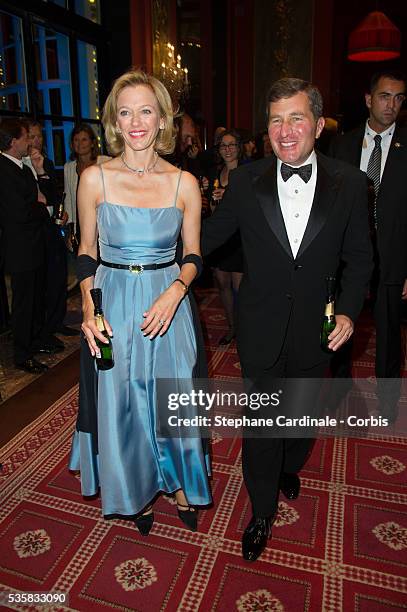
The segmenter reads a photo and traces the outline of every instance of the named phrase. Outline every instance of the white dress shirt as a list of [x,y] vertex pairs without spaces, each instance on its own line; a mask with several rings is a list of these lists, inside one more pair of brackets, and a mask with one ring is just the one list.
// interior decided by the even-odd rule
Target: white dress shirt
[[[35,179],[38,184],[38,176],[36,171],[32,164],[30,156],[26,156],[22,158],[22,162],[28,167],[30,168],[33,174]],[[53,213],[53,206],[46,206],[47,209],[50,216],[52,217]],[[40,191],[39,187],[38,185],[38,190]]]
[[2,152],[2,156],[3,155],[10,160],[20,167],[20,169],[23,169],[23,161],[12,156],[6,153]]
[[[77,207],[76,200],[78,184],[77,164],[76,160],[66,162],[64,166],[64,191],[66,195],[65,198],[65,209],[68,214],[68,223],[74,223],[74,231],[76,231],[77,217]],[[99,165],[111,159],[109,156],[99,155],[96,162]]]
[[304,235],[309,218],[314,198],[317,175],[317,161],[314,150],[302,165],[312,164],[312,172],[310,180],[306,183],[298,174],[294,174],[284,183],[281,174],[281,160],[277,158],[277,184],[279,200],[289,242],[294,258],[296,257]]
[[21,161],[28,167],[30,168],[37,182],[38,176],[37,178],[37,173],[32,164],[30,156],[24,156]]
[[[375,145],[374,137],[378,134],[369,126],[368,120],[367,119],[365,133],[362,146],[362,150],[360,164],[360,170],[366,172],[369,160]],[[388,128],[379,134],[382,138],[381,143],[381,148],[382,152],[381,157],[381,169],[380,180],[381,180],[386,162],[395,127],[395,122]]]

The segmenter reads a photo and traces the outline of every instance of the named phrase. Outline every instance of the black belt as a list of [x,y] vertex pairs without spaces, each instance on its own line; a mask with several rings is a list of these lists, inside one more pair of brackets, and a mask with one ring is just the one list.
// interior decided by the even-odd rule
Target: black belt
[[111,268],[120,269],[124,269],[136,274],[140,274],[145,270],[156,270],[164,268],[171,266],[175,263],[175,259],[168,262],[157,264],[133,264],[135,263],[127,264],[119,264],[103,261],[105,260],[100,260],[100,264]]

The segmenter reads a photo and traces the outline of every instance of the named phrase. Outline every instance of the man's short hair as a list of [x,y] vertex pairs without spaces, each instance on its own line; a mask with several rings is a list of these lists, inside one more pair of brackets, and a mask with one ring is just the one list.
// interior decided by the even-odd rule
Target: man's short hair
[[381,78],[386,78],[397,81],[402,81],[406,87],[406,75],[402,71],[398,70],[383,70],[379,71],[372,75],[370,82],[370,94],[372,94],[377,87],[378,83]]
[[28,131],[28,124],[26,120],[18,118],[6,118],[1,121],[0,126],[0,151],[6,151],[11,148],[11,144],[13,139],[19,139],[22,134],[22,130],[25,129]]
[[306,93],[308,97],[311,111],[315,119],[317,120],[322,116],[323,110],[323,100],[320,92],[317,87],[316,87],[309,82],[298,78],[283,78],[274,82],[269,89],[267,96],[267,120],[269,117],[269,108],[271,102],[276,102],[282,99],[290,98],[300,92]]
[[30,117],[27,121],[27,124],[29,128],[34,127],[39,127],[41,131],[43,128],[43,127],[40,121],[35,119],[30,119]]

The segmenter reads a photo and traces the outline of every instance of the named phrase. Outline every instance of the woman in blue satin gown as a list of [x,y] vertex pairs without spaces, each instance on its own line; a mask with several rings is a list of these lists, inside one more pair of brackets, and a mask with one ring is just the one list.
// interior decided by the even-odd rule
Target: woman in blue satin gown
[[[179,517],[193,531],[197,526],[197,507],[212,503],[208,479],[209,463],[198,432],[191,436],[175,437],[161,435],[157,421],[166,417],[157,413],[158,383],[162,380],[171,380],[171,391],[187,392],[193,389],[192,378],[197,352],[188,288],[197,273],[197,264],[190,261],[199,254],[201,194],[196,179],[188,173],[177,169],[159,156],[171,152],[174,145],[173,115],[170,95],[158,80],[139,71],[130,71],[116,80],[105,104],[103,117],[106,139],[115,158],[101,165],[88,168],[82,174],[78,192],[79,217],[82,230],[79,257],[96,263],[98,239],[101,260],[95,275],[89,275],[81,282],[83,317],[82,329],[92,357],[100,354],[95,339],[106,340],[96,327],[90,290],[95,286],[102,289],[106,329],[112,337],[115,363],[113,369],[97,372],[97,445],[91,432],[75,431],[69,468],[80,471],[83,496],[94,495],[100,487],[103,514],[133,517],[141,534],[147,535],[153,523],[152,502],[159,492],[175,493]],[[174,263],[176,245],[181,231],[185,264]]]

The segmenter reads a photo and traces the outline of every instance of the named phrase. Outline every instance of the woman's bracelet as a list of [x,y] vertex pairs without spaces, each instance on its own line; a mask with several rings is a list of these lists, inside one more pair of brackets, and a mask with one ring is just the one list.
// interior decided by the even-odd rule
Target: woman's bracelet
[[189,289],[189,287],[182,279],[178,278],[174,280],[172,284],[175,284],[173,283],[178,282],[182,284],[184,291],[184,295],[186,295]]

